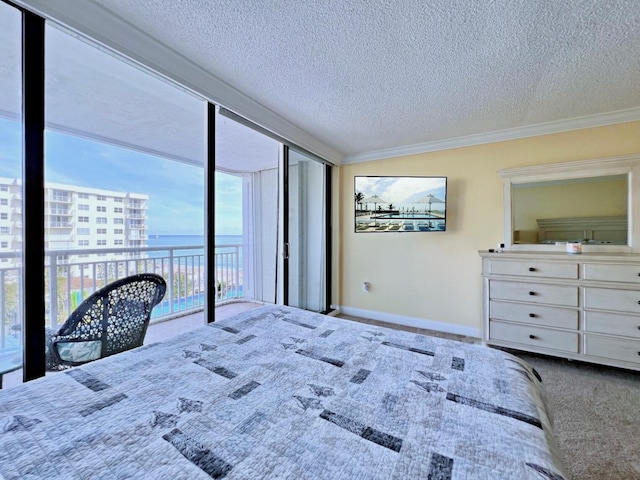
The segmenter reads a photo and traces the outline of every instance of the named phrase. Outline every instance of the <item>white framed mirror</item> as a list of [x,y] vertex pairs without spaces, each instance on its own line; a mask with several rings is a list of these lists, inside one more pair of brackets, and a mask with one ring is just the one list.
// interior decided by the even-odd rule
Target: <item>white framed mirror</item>
[[506,249],[533,251],[565,251],[567,242],[581,242],[583,252],[640,252],[640,207],[640,154],[626,156],[612,157],[498,170],[503,179],[504,197],[504,241]]

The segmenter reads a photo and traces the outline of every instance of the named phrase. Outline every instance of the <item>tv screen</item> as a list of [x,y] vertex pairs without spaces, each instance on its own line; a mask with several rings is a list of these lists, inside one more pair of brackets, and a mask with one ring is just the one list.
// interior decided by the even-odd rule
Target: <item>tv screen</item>
[[355,233],[422,232],[442,232],[446,230],[446,207],[447,177],[437,176],[354,176],[355,190]]

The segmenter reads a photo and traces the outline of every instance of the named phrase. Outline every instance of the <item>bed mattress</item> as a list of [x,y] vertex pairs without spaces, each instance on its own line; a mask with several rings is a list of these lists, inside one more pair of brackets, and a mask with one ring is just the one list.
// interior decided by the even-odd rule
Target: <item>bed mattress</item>
[[179,479],[223,478],[228,479],[288,478],[293,479],[511,479],[568,479],[557,449],[541,380],[529,365],[509,353],[481,346],[359,323],[282,306],[266,306],[187,332],[164,342],[148,345],[0,392],[0,473],[4,478]]

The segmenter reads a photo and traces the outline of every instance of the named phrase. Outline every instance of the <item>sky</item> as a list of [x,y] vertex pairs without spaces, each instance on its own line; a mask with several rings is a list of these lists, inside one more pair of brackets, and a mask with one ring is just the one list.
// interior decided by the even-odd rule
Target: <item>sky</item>
[[[45,137],[45,182],[59,183],[148,195],[148,235],[203,235],[205,222],[204,205],[204,172],[203,168],[69,135],[47,131]],[[238,235],[242,233],[242,186],[240,178],[216,173],[215,178],[215,235]],[[12,178],[20,177],[21,139],[20,127],[17,122],[0,118],[0,176]]]
[[242,178],[220,172],[215,172],[215,229],[216,235],[242,235]]
[[[424,208],[424,205],[420,205],[420,201],[430,194],[443,202],[432,201],[433,210],[442,210],[446,195],[446,177],[412,176],[357,176],[354,180],[356,193],[361,192],[366,199],[376,195],[383,201],[382,206],[392,204],[397,208]],[[373,203],[368,206],[374,208]]]

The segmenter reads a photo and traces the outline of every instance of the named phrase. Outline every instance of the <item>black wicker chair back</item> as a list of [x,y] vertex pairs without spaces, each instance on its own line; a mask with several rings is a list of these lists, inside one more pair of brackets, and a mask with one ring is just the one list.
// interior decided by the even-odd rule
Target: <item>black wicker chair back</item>
[[47,331],[47,370],[57,370],[81,364],[128,350],[142,345],[150,319],[151,311],[162,299],[166,291],[166,282],[161,276],[149,273],[135,275],[117,280],[96,291],[81,303],[56,333]]

